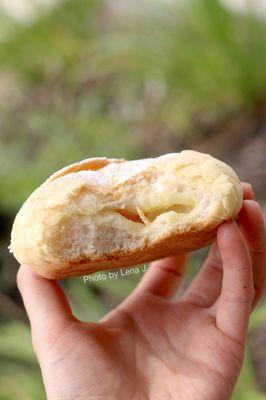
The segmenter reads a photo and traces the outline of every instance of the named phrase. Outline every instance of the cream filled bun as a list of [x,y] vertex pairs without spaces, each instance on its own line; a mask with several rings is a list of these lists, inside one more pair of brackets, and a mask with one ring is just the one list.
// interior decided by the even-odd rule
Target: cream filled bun
[[188,150],[177,153],[167,154],[156,158],[128,161],[118,159],[96,158],[88,159],[62,169],[55,173],[30,195],[16,216],[12,231],[10,250],[20,263],[26,264],[42,276],[53,279],[86,274],[100,270],[136,265],[181,252],[194,250],[210,243],[215,239],[217,228],[223,221],[237,217],[242,205],[243,194],[239,179],[231,167],[209,155]]

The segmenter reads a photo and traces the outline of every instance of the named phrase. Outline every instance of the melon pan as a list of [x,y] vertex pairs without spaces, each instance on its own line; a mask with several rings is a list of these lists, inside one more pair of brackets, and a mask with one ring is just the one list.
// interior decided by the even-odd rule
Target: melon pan
[[193,250],[211,243],[215,238],[217,227],[225,220],[235,218],[241,208],[243,195],[240,181],[231,167],[209,155],[188,150],[178,153],[167,154],[159,157],[134,161],[102,158],[91,158],[69,166],[55,173],[30,195],[16,216],[12,230],[10,249],[20,263],[29,265],[34,271],[50,279],[60,279],[68,276],[81,275],[105,269],[136,265],[180,252]]

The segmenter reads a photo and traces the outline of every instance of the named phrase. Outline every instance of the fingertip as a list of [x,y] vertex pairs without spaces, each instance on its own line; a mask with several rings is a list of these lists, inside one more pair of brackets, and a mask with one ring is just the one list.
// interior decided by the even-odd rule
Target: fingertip
[[262,211],[260,206],[258,202],[252,199],[244,199],[242,207],[239,213],[239,216],[245,212],[254,213],[254,214],[262,216]]
[[34,333],[47,329],[45,328],[48,324],[48,320],[53,325],[53,329],[60,328],[63,324],[73,320],[74,318],[72,314],[71,308],[63,291],[56,281],[48,279],[36,273],[27,265],[21,265],[17,274],[17,285],[19,290],[32,327]]
[[248,182],[241,182],[242,187],[243,191],[243,199],[254,199],[254,193],[252,185]]
[[17,274],[16,278],[17,284],[19,291],[23,290],[24,286],[29,284],[33,284],[34,282],[34,280],[46,280],[46,279],[35,272],[27,265],[22,264],[19,268]]
[[21,264],[18,270],[16,278],[17,286],[20,292],[21,292],[24,286],[25,282],[27,282],[28,278],[31,274],[31,270],[26,266]]
[[229,235],[235,232],[238,232],[238,228],[237,223],[233,220],[228,220],[224,222],[218,227],[217,234],[217,240],[219,243],[219,238]]
[[242,208],[239,214],[238,219],[238,223],[241,230],[245,236],[253,250],[260,251],[265,250],[266,244],[266,230],[264,216],[260,206],[256,201],[252,200],[245,200]]
[[224,223],[218,228],[217,235],[217,242],[219,250],[221,254],[222,258],[228,254],[234,254],[237,248],[241,247],[242,249],[245,248],[245,253],[247,250],[247,246],[240,229],[235,221],[231,221],[231,222],[228,221]]
[[256,229],[257,232],[259,230],[264,231],[265,229],[265,225],[264,216],[260,206],[255,200],[244,200],[242,209],[241,209],[239,213],[238,220],[239,225],[242,225],[248,231]]

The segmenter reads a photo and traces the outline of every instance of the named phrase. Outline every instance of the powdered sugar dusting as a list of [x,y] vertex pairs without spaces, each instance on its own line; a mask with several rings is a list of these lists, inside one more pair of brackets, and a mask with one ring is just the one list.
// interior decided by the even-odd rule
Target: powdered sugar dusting
[[74,175],[76,179],[86,179],[89,184],[95,185],[116,186],[122,184],[127,181],[131,178],[137,175],[142,173],[150,167],[155,166],[158,170],[158,166],[161,162],[165,164],[170,159],[176,159],[177,154],[175,153],[163,155],[157,158],[150,158],[138,160],[126,161],[121,163],[113,162],[109,164],[98,170],[90,170],[88,169],[80,171],[70,173],[60,178],[63,179],[73,179]]

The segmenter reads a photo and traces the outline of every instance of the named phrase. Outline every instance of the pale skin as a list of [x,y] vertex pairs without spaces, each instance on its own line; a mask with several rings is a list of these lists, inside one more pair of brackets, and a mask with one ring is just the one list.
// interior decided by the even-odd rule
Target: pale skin
[[183,295],[177,300],[173,299],[184,278],[188,255],[182,254],[153,262],[136,289],[126,300],[97,323],[83,322],[76,319],[61,288],[57,283],[38,276],[25,266],[21,267],[18,274],[18,284],[31,324],[33,345],[40,365],[48,400],[115,400],[147,400],[229,400],[242,366],[248,322],[251,312],[263,294],[265,282],[265,246],[266,240],[264,219],[260,207],[253,199],[252,187],[243,183],[245,200],[237,222],[226,222],[219,227],[216,241],[198,274]]

